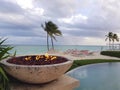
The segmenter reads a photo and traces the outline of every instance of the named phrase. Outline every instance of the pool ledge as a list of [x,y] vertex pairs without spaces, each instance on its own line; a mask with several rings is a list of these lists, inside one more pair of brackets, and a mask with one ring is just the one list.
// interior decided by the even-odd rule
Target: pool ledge
[[34,85],[22,83],[11,83],[11,90],[72,90],[80,85],[80,84],[79,80],[75,80],[77,79],[71,77],[67,75],[64,75],[62,76],[58,79],[54,81],[47,84],[41,85]]

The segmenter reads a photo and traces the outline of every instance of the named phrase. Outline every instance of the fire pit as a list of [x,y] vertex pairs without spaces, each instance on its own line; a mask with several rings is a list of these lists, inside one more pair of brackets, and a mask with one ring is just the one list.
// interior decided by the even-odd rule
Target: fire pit
[[68,60],[67,58],[60,56],[50,55],[46,54],[44,55],[32,55],[22,56],[14,57],[4,60],[1,61],[2,65],[3,63],[3,68],[4,68],[6,72],[15,78],[19,80],[24,82],[37,84],[42,83],[46,83],[54,80],[58,78],[66,72],[71,66],[73,62],[72,60]]

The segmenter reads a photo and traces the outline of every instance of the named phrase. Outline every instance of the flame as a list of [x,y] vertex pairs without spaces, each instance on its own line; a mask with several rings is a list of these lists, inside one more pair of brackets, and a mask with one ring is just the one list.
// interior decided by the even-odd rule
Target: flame
[[40,60],[41,56],[39,55],[37,55],[36,58],[36,60]]
[[26,57],[25,60],[31,60],[31,59],[30,55],[29,57]]
[[45,56],[48,60],[49,58],[49,56],[47,52],[45,55]]
[[[48,55],[48,53],[45,53],[45,55],[37,55],[35,58],[35,60],[42,60],[39,58],[45,58],[45,61],[52,60],[56,60],[57,57],[55,56]],[[32,60],[32,57],[30,56],[29,56],[25,57],[25,59],[26,61],[31,60]]]
[[41,54],[40,58],[44,58],[43,54],[42,56]]
[[50,60],[54,60],[58,57],[53,56],[49,56],[47,52],[45,55],[46,59],[45,61],[48,61],[48,59]]
[[57,57],[54,56],[50,59],[53,60],[57,58]]

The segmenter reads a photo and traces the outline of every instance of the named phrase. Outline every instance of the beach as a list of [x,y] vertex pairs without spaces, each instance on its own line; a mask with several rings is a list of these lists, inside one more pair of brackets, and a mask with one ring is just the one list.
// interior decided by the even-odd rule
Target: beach
[[[34,54],[38,54],[45,53],[49,50],[47,50],[47,46],[45,45],[10,45],[14,47],[11,52],[11,53],[15,53],[13,52],[16,51],[16,54],[19,55],[23,55]],[[56,45],[54,46],[55,50],[59,51],[64,52],[70,49],[71,50],[88,50],[92,52],[92,51],[97,52],[101,51],[102,50],[100,49],[105,50],[109,47],[105,46],[98,45],[100,46],[96,45]]]
[[[119,58],[107,56],[101,55],[100,56],[101,46],[97,46],[93,45],[94,46],[88,45],[59,45],[55,46],[55,51],[47,51],[47,49],[45,45],[17,45],[15,47],[14,45],[14,49],[10,52],[14,53],[12,52],[16,51],[18,53],[16,54],[17,56],[26,55],[42,54],[48,53],[49,54],[59,55],[60,57],[60,55],[68,58],[72,60],[77,60],[92,59],[114,59],[119,60]],[[105,46],[101,48],[104,50],[108,48]]]
[[101,56],[100,52],[96,52],[92,55],[85,55],[81,56],[83,55],[79,56],[73,56],[68,54],[58,53],[50,53],[48,54],[56,55],[63,56],[71,60],[78,60],[91,59],[109,59],[120,60],[120,58],[108,56],[102,55]]

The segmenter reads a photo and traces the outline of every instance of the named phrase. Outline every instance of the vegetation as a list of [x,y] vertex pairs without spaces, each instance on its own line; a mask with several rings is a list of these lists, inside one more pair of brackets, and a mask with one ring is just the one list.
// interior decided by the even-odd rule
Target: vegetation
[[47,35],[47,47],[49,51],[49,36],[51,39],[52,49],[54,49],[54,45],[53,40],[56,40],[55,36],[61,36],[62,34],[60,30],[59,31],[57,25],[52,22],[53,21],[47,21],[49,22],[45,22],[44,26],[42,23],[41,27],[45,30],[43,31],[46,31]]
[[112,38],[114,44],[114,41],[117,41],[118,43],[119,39],[117,34],[113,34],[113,40]]
[[[8,45],[4,45],[4,41],[5,43],[6,39],[1,39],[0,37],[0,61],[10,56],[9,50],[10,50],[14,47],[12,47]],[[0,66],[0,90],[10,90],[9,85],[9,81],[3,69],[1,63]]]
[[110,60],[100,59],[89,59],[85,60],[76,60],[74,61],[72,67],[67,71],[69,71],[80,66],[91,64],[99,63],[112,62],[120,62],[120,60],[114,60],[110,59],[112,60],[108,59]]
[[[110,32],[109,32],[107,36],[106,34],[106,38],[105,41],[109,40],[109,50],[113,50],[114,48],[114,42],[117,41],[118,43],[119,39],[119,38],[117,34]],[[112,48],[110,45],[112,41],[113,43]]]
[[104,55],[116,57],[120,58],[120,51],[102,51],[101,54]]
[[113,33],[111,32],[109,32],[107,36],[106,34],[106,37],[105,41],[107,41],[108,39],[109,43],[109,49],[111,49],[110,45],[112,40]]

